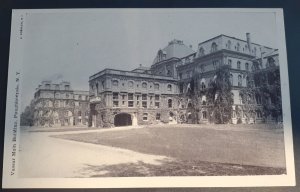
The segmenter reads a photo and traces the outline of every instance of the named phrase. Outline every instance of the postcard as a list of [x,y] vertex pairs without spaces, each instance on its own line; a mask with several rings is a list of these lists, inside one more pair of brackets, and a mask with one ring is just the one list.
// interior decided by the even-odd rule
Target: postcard
[[283,9],[212,9],[186,8],[179,9],[34,9],[13,10],[12,17],[10,53],[8,81],[3,172],[3,188],[146,188],[169,187],[243,187],[266,186],[295,186],[295,174],[287,60]]

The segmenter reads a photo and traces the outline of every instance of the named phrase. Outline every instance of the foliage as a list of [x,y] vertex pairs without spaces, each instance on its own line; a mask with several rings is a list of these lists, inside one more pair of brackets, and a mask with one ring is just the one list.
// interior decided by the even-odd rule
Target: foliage
[[[203,89],[198,86],[197,85],[198,80],[196,80],[201,78],[201,74],[194,75],[193,81],[193,85],[192,93],[188,96],[191,98],[192,104],[194,108],[194,114],[200,111],[203,106],[208,110],[210,116],[209,118],[211,122],[221,124],[228,123],[231,119],[232,108],[233,100],[231,92],[230,74],[228,66],[222,66],[216,70],[214,78],[209,84],[208,87]],[[205,94],[207,102],[205,106],[202,105],[201,98]],[[194,115],[197,117],[198,118],[198,115]]]
[[[255,118],[255,110],[261,110],[264,119],[266,119],[270,116],[274,117],[277,121],[281,121],[279,119],[282,115],[282,106],[281,93],[279,68],[275,67],[266,71],[262,71],[256,72],[250,78],[254,81],[249,86],[241,90],[241,94],[243,103],[243,109],[246,119]],[[256,101],[256,97],[261,97],[261,102]],[[257,103],[261,105],[261,109],[257,107]]]
[[31,104],[25,108],[24,112],[21,113],[20,120],[20,125],[23,126],[33,126],[34,124],[34,109],[32,104]]
[[210,82],[207,93],[207,101],[209,106],[210,104],[211,112],[211,117],[214,123],[228,123],[231,119],[232,108],[233,100],[231,91],[230,74],[229,69],[226,65],[217,69],[214,78],[214,80]]

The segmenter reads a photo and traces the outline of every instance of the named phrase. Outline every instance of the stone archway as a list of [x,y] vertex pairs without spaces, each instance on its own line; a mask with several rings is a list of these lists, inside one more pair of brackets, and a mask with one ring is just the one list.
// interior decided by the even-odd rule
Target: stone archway
[[132,125],[132,119],[130,114],[126,113],[122,113],[115,115],[114,120],[114,125],[117,126],[128,126]]

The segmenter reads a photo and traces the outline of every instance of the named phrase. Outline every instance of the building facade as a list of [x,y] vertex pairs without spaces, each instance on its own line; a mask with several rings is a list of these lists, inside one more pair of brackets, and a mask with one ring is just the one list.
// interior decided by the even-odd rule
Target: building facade
[[89,77],[89,91],[77,91],[72,89],[69,82],[63,82],[56,84],[49,81],[43,81],[36,90],[32,104],[34,108],[34,126],[77,126],[108,127],[133,125],[192,123],[216,123],[214,116],[213,104],[220,93],[208,94],[218,77],[218,71],[226,69],[230,86],[230,109],[230,113],[227,118],[229,123],[251,123],[276,122],[282,121],[281,93],[280,84],[279,57],[278,50],[258,44],[252,42],[249,32],[244,40],[224,35],[218,36],[198,44],[198,48],[195,52],[191,46],[184,45],[183,41],[174,39],[164,48],[158,50],[151,66],[141,66],[130,71],[111,69],[105,69]]
[[[251,87],[256,90],[260,89],[260,83],[255,82],[255,74],[263,74],[264,77],[269,71],[279,70],[278,50],[251,42],[250,34],[246,33],[246,40],[244,40],[224,35],[220,35],[206,41],[199,43],[196,51],[179,40],[173,40],[163,49],[159,50],[150,68],[141,66],[131,71],[124,71],[112,69],[105,69],[93,75],[89,78],[90,100],[90,121],[89,125],[95,127],[108,127],[128,125],[138,125],[164,123],[213,123],[210,119],[211,111],[207,101],[207,94],[197,95],[197,103],[193,102],[193,98],[188,94],[191,89],[197,93],[209,88],[216,77],[216,71],[223,67],[228,68],[230,74],[229,79],[231,87],[232,102],[231,123],[250,123],[267,122],[267,119],[274,120],[272,114],[264,114],[264,107],[261,100],[266,100],[270,105],[274,104],[270,100],[262,91],[261,94],[254,93],[253,99],[251,113],[246,112],[246,104],[242,92]],[[272,85],[271,80],[268,86]],[[278,94],[280,98],[280,88]],[[263,94],[264,99],[260,99]]]
[[36,89],[32,103],[34,110],[34,125],[37,126],[55,127],[66,126],[88,126],[89,108],[89,91],[77,91],[72,89],[70,82],[53,83],[50,81],[43,81]]

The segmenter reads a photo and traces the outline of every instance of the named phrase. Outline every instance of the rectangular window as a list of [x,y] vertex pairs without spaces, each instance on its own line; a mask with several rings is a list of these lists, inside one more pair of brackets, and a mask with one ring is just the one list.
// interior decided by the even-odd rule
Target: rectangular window
[[128,100],[133,100],[133,93],[128,93]]
[[183,89],[183,84],[181,84],[179,85],[180,93],[183,93],[184,87]]
[[118,107],[119,106],[119,102],[117,101],[113,101],[113,107]]
[[148,113],[143,113],[143,121],[148,121]]
[[113,97],[114,101],[116,99],[118,99],[118,93],[113,93]]
[[160,100],[160,96],[159,95],[155,95],[155,100],[158,101]]
[[155,102],[155,108],[159,108],[160,106],[160,102]]
[[142,107],[145,108],[147,108],[147,102],[145,101],[142,102]]
[[133,107],[134,103],[133,105],[133,101],[128,101],[128,107]]
[[157,113],[156,116],[156,120],[160,120],[160,115],[161,117],[160,113]]
[[147,95],[145,94],[142,95],[142,100],[147,100]]

